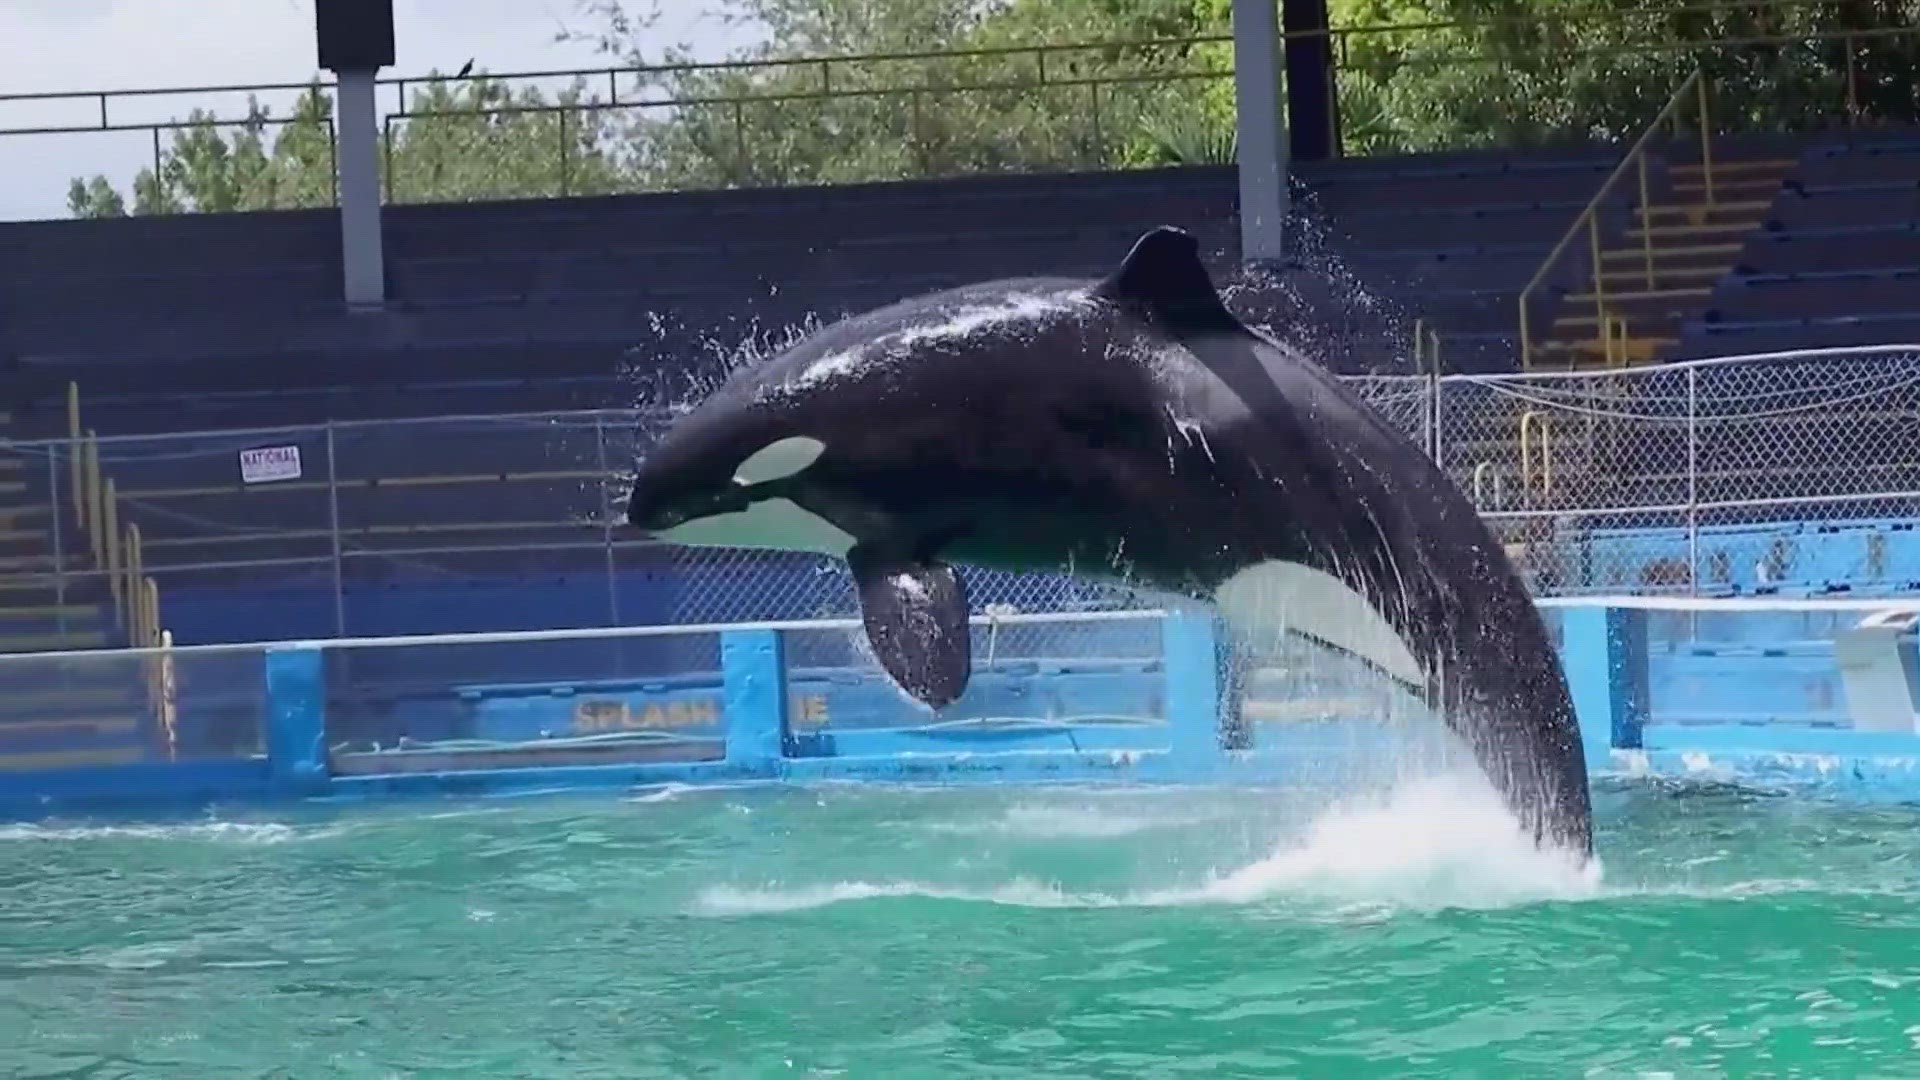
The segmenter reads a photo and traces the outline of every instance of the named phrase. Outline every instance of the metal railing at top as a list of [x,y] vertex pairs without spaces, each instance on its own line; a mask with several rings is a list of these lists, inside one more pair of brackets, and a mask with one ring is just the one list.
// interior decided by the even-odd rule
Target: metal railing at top
[[[914,142],[919,171],[968,162],[932,160],[917,109],[932,100],[971,92],[1036,95],[1068,93],[1058,104],[1083,129],[1076,138],[1088,148],[1108,145],[1116,125],[1136,121],[1107,112],[1102,89],[1229,79],[1232,63],[1193,63],[1193,57],[1209,50],[1224,62],[1230,36],[1224,32],[1166,39],[1058,43],[713,63],[514,72],[478,77],[496,85],[568,78],[581,87],[606,86],[576,103],[505,101],[495,108],[419,109],[419,88],[465,83],[457,76],[405,76],[378,80],[393,92],[388,124],[546,112],[566,117],[622,109],[660,110],[719,109],[732,113],[733,132],[725,152],[709,147],[710,164],[729,166],[717,179],[731,185],[779,183],[778,168],[742,165],[755,151],[756,125],[772,132],[794,123],[792,115],[775,116],[765,125],[750,123],[749,110],[774,109],[804,101],[888,99],[909,118],[896,126],[901,139]],[[1498,54],[1367,56],[1363,44],[1408,36],[1517,29],[1557,31],[1549,40],[1564,40],[1566,27],[1589,24],[1639,27],[1635,20],[1816,9],[1813,0],[1730,3],[1722,1],[1643,11],[1612,10],[1484,20],[1455,20],[1357,26],[1284,34],[1287,39],[1331,39],[1335,73],[1427,65],[1499,64]],[[33,123],[0,129],[0,135],[42,135],[147,130],[158,160],[162,133],[200,126],[192,120],[134,121],[116,115],[115,103],[205,95],[329,90],[331,83],[317,82],[0,95],[0,108],[84,105],[95,116],[86,123]],[[1859,115],[1857,66],[1862,45],[1917,31],[1911,27],[1881,27],[1861,30],[1800,31],[1694,40],[1658,28],[1622,44],[1578,48],[1572,55],[1593,58],[1687,51],[1710,53],[1842,43],[1849,116]],[[608,185],[584,185],[565,162],[575,142],[561,121],[553,145],[553,158],[528,178],[523,167],[455,186],[430,198],[477,198],[599,191]],[[623,79],[640,84],[738,72],[817,71],[810,85],[773,85],[768,93],[671,93],[664,96],[622,91]],[[974,164],[997,171],[1024,166],[1001,149]],[[247,118],[216,118],[214,125],[278,125],[296,121],[251,115]],[[1084,165],[1101,159],[1075,155],[1069,162],[1050,150],[1032,166]],[[904,67],[918,77],[890,77]],[[389,191],[405,198],[404,182]]]

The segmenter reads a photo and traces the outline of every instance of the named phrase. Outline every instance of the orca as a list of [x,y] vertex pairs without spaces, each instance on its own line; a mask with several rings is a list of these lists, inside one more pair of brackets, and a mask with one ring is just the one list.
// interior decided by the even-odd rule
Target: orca
[[875,655],[900,688],[932,709],[951,703],[966,687],[971,669],[968,594],[955,564],[1105,577],[1215,603],[1241,643],[1282,626],[1358,656],[1403,685],[1426,692],[1536,842],[1592,856],[1590,794],[1573,705],[1551,638],[1531,596],[1471,503],[1434,461],[1321,366],[1235,317],[1224,304],[1189,233],[1166,226],[1142,235],[1116,270],[1101,279],[1002,279],[912,298],[833,323],[765,362],[739,370],[677,420],[635,463],[626,525],[666,543],[812,552],[844,559],[856,584],[864,627]]

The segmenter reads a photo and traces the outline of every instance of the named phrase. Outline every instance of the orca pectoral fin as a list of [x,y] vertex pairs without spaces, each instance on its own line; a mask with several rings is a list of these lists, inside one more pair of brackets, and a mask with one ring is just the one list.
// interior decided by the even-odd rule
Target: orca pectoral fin
[[876,557],[857,548],[847,556],[858,590],[864,626],[873,652],[897,686],[930,708],[941,708],[957,699],[967,686],[972,668],[968,602],[964,585],[953,567],[938,563]]

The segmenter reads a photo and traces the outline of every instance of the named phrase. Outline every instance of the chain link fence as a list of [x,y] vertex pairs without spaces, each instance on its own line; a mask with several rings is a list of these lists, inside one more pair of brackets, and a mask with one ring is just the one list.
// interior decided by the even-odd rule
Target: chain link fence
[[[72,528],[74,490],[94,464],[117,502],[117,521],[138,531],[142,566],[164,592],[186,580],[262,591],[262,618],[282,619],[261,636],[437,632],[436,611],[483,631],[658,621],[699,623],[854,616],[858,611],[851,579],[837,560],[770,552],[675,548],[629,539],[616,525],[632,463],[673,420],[671,412],[606,411],[388,421],[71,442],[15,443],[29,490],[63,512],[52,515],[57,571],[77,579],[105,571],[89,561],[93,540]],[[1469,494],[1537,592],[1693,592],[1867,581],[1903,588],[1920,579],[1920,552],[1903,544],[1920,509],[1920,346],[1881,346],[1735,358],[1630,370],[1493,376],[1373,376],[1348,379],[1351,387],[1428,454]],[[968,573],[974,612],[1098,611],[1168,602],[1081,580],[1066,568],[1055,574]],[[570,592],[547,608],[480,589],[486,570],[547,577]],[[440,605],[389,603],[379,586],[400,581],[445,585]],[[280,471],[258,476],[247,460],[273,450]]]

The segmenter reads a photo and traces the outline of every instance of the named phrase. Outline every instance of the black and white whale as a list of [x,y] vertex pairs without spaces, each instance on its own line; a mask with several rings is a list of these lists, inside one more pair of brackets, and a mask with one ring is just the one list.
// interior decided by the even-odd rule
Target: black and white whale
[[1548,633],[1524,585],[1468,500],[1435,463],[1327,371],[1238,321],[1225,307],[1188,234],[1166,227],[1142,236],[1117,270],[1100,282],[1038,278],[992,282],[914,298],[832,324],[762,364],[741,370],[685,415],[636,464],[627,523],[669,543],[807,551],[845,558],[857,585],[864,625],[875,654],[902,689],[936,709],[964,691],[971,668],[966,588],[952,564],[1096,574],[1216,602],[1241,642],[1282,626],[1360,656],[1395,679],[1426,692],[1535,839],[1589,856],[1592,832],[1586,770],[1571,699]]

